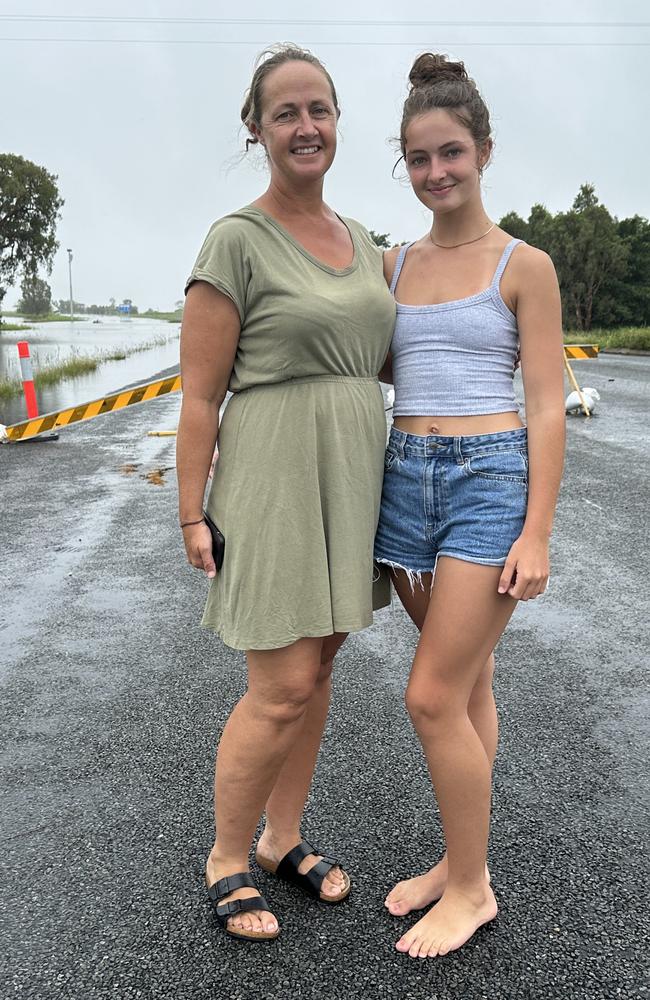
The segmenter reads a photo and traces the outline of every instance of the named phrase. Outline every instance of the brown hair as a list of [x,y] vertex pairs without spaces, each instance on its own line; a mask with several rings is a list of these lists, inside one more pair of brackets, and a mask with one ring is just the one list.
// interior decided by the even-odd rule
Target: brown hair
[[250,146],[258,143],[258,138],[251,130],[251,124],[260,129],[261,123],[263,99],[263,86],[266,78],[272,70],[283,64],[293,61],[303,61],[316,67],[325,75],[331,90],[333,102],[337,113],[340,113],[336,91],[332,78],[318,58],[309,51],[291,43],[280,43],[262,52],[256,61],[256,66],[249,88],[246,93],[241,111],[241,119],[250,133],[250,137],[246,141],[246,152]]
[[409,75],[411,89],[404,103],[400,132],[400,146],[403,157],[406,150],[406,131],[412,119],[431,110],[444,108],[464,127],[471,133],[477,148],[483,148],[491,136],[489,112],[473,80],[469,78],[463,62],[450,62],[445,54],[424,53],[415,60]]

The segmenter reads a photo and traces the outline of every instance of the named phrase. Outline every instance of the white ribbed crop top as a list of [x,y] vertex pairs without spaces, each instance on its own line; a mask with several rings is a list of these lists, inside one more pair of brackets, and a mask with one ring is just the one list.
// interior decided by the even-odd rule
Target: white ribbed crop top
[[[513,250],[522,240],[513,239],[505,247],[490,286],[481,292],[462,299],[430,305],[409,305],[396,302],[397,316],[391,347],[395,397],[393,416],[433,416],[478,415],[519,410],[514,393],[513,379],[519,339],[516,317],[504,302],[499,289],[500,280]],[[390,288],[393,296],[406,254],[412,243],[404,246],[398,256]]]

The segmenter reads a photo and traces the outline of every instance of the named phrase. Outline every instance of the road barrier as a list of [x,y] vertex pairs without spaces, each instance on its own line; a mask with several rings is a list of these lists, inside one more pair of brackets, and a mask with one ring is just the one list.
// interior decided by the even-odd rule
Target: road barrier
[[[181,376],[178,375],[150,382],[74,407],[41,416],[36,416],[22,422],[4,427],[0,424],[0,440],[18,441],[30,439],[48,431],[86,420],[177,391],[181,391]],[[564,363],[571,385],[578,393],[585,416],[590,416],[590,412],[576,379],[568,359],[598,358],[599,352],[598,344],[582,344],[580,345],[564,345]],[[33,393],[33,381],[25,376],[26,371],[31,377],[31,362],[29,362],[29,351],[26,342],[21,342],[27,349],[27,355],[21,354],[21,371],[24,383],[31,384]],[[22,368],[26,358],[29,367]],[[157,432],[161,437],[164,432]]]
[[596,344],[574,344],[570,345],[564,345],[564,363],[569,381],[573,388],[577,392],[581,406],[586,417],[590,417],[591,413],[583,394],[579,386],[569,362],[569,358],[580,359],[598,358],[599,354],[599,346]]
[[572,344],[570,345],[564,345],[565,357],[570,358],[577,359],[598,358],[599,354],[599,346],[596,344]]
[[5,427],[0,426],[0,439],[12,441],[20,441],[29,439],[48,431],[116,411],[129,406],[150,400],[181,389],[181,376],[177,375],[143,384],[73,407],[47,414]]

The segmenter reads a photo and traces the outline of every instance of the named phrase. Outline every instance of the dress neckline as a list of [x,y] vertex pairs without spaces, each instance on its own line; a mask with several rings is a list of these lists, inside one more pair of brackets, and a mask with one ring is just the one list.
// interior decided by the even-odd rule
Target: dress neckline
[[351,263],[344,268],[337,268],[330,265],[311,254],[302,244],[298,242],[286,228],[267,212],[254,205],[248,205],[246,209],[261,216],[303,256],[320,269],[328,273],[339,276],[344,276],[353,272],[357,269],[359,261],[358,247],[352,230],[345,220],[335,212],[337,218],[342,222],[349,234],[353,249],[353,257]]

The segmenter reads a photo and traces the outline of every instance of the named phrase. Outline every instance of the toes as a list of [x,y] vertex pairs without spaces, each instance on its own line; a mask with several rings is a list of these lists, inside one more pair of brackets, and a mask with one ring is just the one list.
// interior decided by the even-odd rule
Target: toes
[[408,953],[410,957],[414,958],[418,957],[420,952],[421,942],[419,938],[415,938],[411,943],[408,949]]
[[398,900],[389,904],[388,905],[389,912],[393,915],[398,916],[404,915],[408,912],[408,908],[406,904],[403,900]]
[[413,938],[411,934],[406,934],[396,943],[396,947],[399,951],[404,952],[408,952],[411,947],[413,942]]

